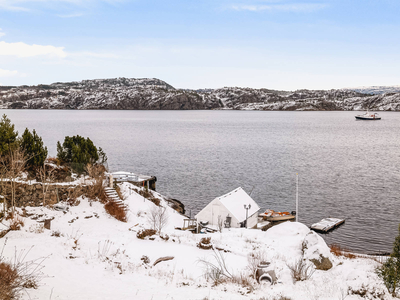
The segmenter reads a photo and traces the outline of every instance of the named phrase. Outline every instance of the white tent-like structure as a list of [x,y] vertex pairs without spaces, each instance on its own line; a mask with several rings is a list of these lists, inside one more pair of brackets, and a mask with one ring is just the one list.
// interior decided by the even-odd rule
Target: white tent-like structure
[[260,208],[256,202],[240,187],[222,196],[216,198],[212,201],[195,216],[197,222],[208,222],[209,225],[218,226],[218,219],[225,223],[228,220],[230,220],[230,226],[235,228],[244,226],[246,219],[246,212],[247,214],[247,228],[251,228],[257,225],[257,220],[258,212]]

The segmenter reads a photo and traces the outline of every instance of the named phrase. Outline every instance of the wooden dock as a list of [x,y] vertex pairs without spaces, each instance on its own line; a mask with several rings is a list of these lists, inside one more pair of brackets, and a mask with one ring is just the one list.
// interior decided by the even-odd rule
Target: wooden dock
[[310,228],[315,231],[323,233],[326,233],[338,227],[344,223],[345,221],[344,219],[332,218],[326,218],[316,223],[311,225]]

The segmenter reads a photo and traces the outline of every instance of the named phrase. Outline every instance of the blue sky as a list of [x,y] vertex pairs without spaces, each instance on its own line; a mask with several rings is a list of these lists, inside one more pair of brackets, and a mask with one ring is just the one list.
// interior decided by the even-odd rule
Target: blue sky
[[86,79],[125,77],[141,78],[146,77],[159,78],[178,88],[216,88],[226,86],[236,86],[290,90],[303,88],[322,89],[377,85],[400,85],[400,1],[396,0],[238,0],[163,0],[0,0],[0,85],[45,84],[62,81],[78,81]]

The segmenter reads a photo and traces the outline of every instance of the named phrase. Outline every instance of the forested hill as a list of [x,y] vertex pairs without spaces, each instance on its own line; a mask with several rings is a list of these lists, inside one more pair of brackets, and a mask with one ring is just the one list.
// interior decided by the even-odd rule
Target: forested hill
[[263,110],[363,110],[368,109],[373,110],[400,111],[400,92],[394,92],[371,95],[371,91],[346,89],[328,90],[308,90],[286,91],[232,87],[226,87],[218,89],[186,90],[175,88],[161,80],[153,78],[136,79],[132,78],[117,78],[113,79],[83,80],[79,82],[55,83],[47,85],[8,87],[0,85],[0,108],[13,109],[116,109],[127,110],[131,109],[142,110],[181,110],[214,109]]

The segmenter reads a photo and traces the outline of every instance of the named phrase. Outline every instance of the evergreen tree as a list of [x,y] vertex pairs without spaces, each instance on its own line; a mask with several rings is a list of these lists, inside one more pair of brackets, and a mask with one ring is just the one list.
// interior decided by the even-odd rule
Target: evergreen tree
[[57,142],[57,158],[63,163],[69,164],[73,170],[79,173],[83,173],[85,168],[87,164],[93,164],[97,163],[102,164],[108,159],[104,152],[101,148],[97,149],[97,148],[89,138],[84,138],[78,135],[72,137],[66,136],[63,143]]
[[9,120],[5,114],[1,117],[3,118],[0,121],[0,156],[9,154],[10,151],[16,149],[18,144],[17,135],[18,137],[18,133],[19,132],[15,131],[14,124],[11,124],[10,118]]
[[391,254],[389,259],[384,263],[383,263],[381,267],[377,268],[377,272],[378,276],[382,278],[388,290],[394,298],[396,297],[397,291],[400,286],[400,224],[399,226],[399,233],[395,240],[393,248],[393,252]]
[[22,136],[21,141],[21,149],[24,150],[27,157],[28,158],[26,167],[33,172],[34,169],[43,165],[48,153],[47,146],[45,148],[41,137],[37,135],[37,134],[34,128],[32,133],[26,128]]

